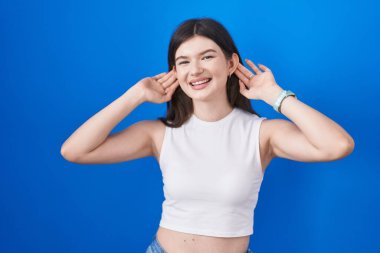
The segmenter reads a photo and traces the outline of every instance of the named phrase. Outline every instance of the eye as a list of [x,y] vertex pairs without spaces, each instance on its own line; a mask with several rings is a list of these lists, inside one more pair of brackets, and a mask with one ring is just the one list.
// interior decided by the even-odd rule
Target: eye
[[212,56],[206,56],[203,58],[215,58]]
[[[179,62],[178,65],[182,65],[188,63],[188,61],[181,61],[183,62]],[[201,59],[204,59],[215,58],[213,57],[215,56],[206,56]]]

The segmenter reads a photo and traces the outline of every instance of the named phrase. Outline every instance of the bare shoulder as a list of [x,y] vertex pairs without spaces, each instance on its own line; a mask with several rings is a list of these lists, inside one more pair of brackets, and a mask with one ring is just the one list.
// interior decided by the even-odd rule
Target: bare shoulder
[[273,152],[273,150],[270,144],[270,140],[271,136],[272,135],[274,130],[278,124],[278,119],[264,119],[261,124],[259,134],[260,151],[260,155],[262,166],[263,172],[263,174],[271,161],[275,156]]
[[294,124],[294,123],[288,120],[280,119],[274,119],[268,120],[269,119],[262,121],[262,137],[265,141],[269,155],[271,158],[280,157],[276,153],[274,142],[278,135],[290,135],[292,131],[299,128]]
[[260,138],[262,141],[263,145],[268,151],[272,155],[274,154],[270,152],[273,150],[272,149],[271,144],[271,138],[276,132],[276,130],[283,128],[289,127],[292,123],[286,120],[280,119],[264,119],[262,122],[260,130]]
[[148,131],[150,135],[152,143],[152,148],[154,156],[158,162],[160,160],[159,159],[161,148],[165,133],[165,125],[162,121],[158,120],[145,120],[145,125],[149,131]]
[[274,135],[280,131],[285,131],[288,129],[294,128],[294,123],[288,120],[280,119],[267,119],[262,122],[263,139],[264,137],[269,143],[270,144],[271,139]]
[[314,146],[307,138],[302,132],[300,128],[296,124],[289,120],[276,119],[266,122],[265,126],[265,130],[267,137],[269,140],[269,148],[273,157],[283,158],[295,161],[306,162],[313,162],[330,161],[339,159],[342,157],[342,153],[339,149],[333,148],[330,150],[338,150],[338,152],[333,151],[327,152],[320,149]]

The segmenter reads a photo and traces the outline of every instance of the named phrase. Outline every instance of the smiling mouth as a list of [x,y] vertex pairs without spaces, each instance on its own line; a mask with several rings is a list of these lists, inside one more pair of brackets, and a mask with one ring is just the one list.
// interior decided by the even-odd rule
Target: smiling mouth
[[212,79],[213,78],[208,78],[208,79],[196,82],[194,84],[190,82],[190,85],[193,86],[201,85],[207,83],[209,83]]

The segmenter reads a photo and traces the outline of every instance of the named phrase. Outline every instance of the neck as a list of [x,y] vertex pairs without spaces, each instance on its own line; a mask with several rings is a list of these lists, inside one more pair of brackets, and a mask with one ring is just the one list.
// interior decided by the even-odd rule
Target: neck
[[195,116],[200,119],[202,120],[211,122],[220,120],[221,119],[228,115],[233,110],[233,106],[229,105],[228,101],[223,101],[212,103],[208,102],[196,101],[193,100],[194,112]]

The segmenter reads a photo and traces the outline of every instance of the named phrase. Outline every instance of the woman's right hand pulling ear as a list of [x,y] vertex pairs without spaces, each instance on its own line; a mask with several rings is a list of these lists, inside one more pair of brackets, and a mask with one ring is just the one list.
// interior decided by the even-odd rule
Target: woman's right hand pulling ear
[[144,101],[147,102],[157,103],[157,104],[166,102],[170,101],[174,92],[179,85],[179,83],[176,77],[175,71],[171,70],[169,73],[164,72],[152,77],[148,77],[143,79],[136,83],[136,87],[142,89],[143,93]]

